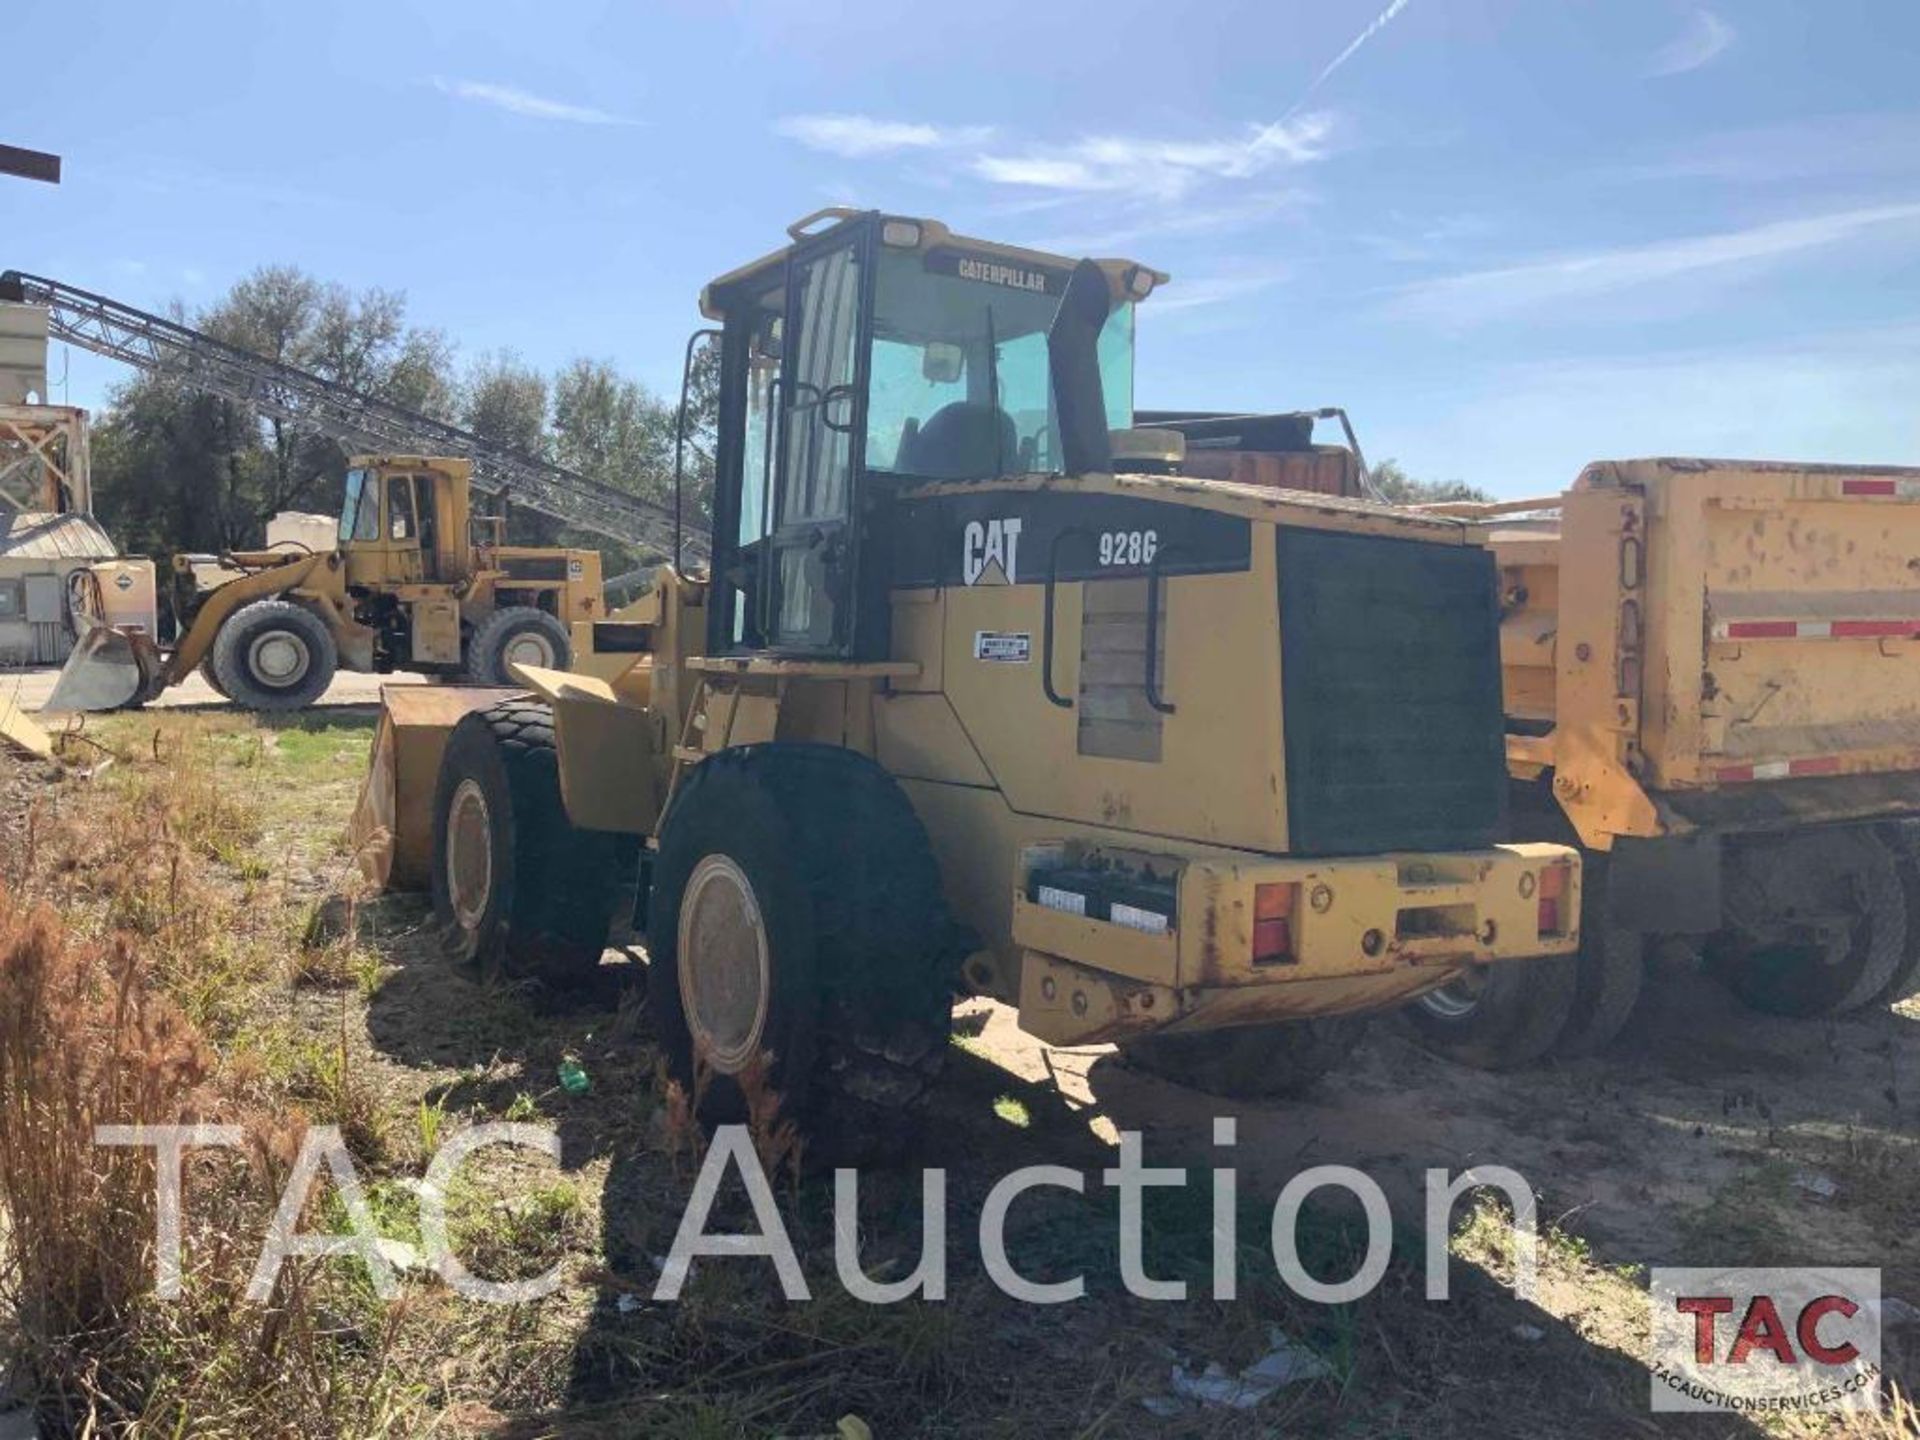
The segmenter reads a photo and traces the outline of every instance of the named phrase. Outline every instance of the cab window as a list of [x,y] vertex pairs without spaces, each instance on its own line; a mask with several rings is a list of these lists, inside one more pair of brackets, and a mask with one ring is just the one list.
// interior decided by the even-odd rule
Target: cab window
[[378,539],[380,523],[378,481],[374,472],[356,467],[349,471],[346,478],[345,493],[338,530],[338,538],[343,543],[350,541],[373,541]]
[[390,541],[408,541],[417,538],[413,508],[411,476],[389,477],[387,485],[387,530]]

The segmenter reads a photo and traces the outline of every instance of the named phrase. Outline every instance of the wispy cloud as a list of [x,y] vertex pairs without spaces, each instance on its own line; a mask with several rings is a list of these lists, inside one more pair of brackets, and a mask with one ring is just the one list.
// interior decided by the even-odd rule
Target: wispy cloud
[[435,89],[450,97],[486,105],[528,118],[591,125],[631,125],[640,123],[633,119],[606,111],[539,96],[514,86],[484,82],[436,77],[431,81]]
[[1252,195],[1244,200],[1173,207],[1156,203],[1125,207],[1101,228],[1070,233],[1052,234],[1030,241],[1034,248],[1074,254],[1115,253],[1142,240],[1193,235],[1221,235],[1249,228],[1267,221],[1304,211],[1315,203],[1315,196],[1305,189],[1284,189]]
[[1391,0],[1388,6],[1357,36],[1319,72],[1287,113],[1288,117],[1300,111],[1319,89],[1363,47],[1398,16],[1411,0]]
[[1733,26],[1711,10],[1702,7],[1691,10],[1682,33],[1652,54],[1642,73],[1649,78],[1673,76],[1699,69],[1714,60],[1732,44],[1736,36]]
[[1270,289],[1288,279],[1292,272],[1284,266],[1269,264],[1261,266],[1178,280],[1161,293],[1157,291],[1151,307],[1156,316],[1214,307],[1241,300]]
[[1391,316],[1453,325],[1468,325],[1533,309],[1609,295],[1652,284],[1743,265],[1759,264],[1837,245],[1880,229],[1920,229],[1920,202],[1848,210],[1768,223],[1739,230],[1560,256],[1509,267],[1468,272],[1420,283],[1403,290],[1385,307]]
[[1162,202],[1180,199],[1201,182],[1248,179],[1279,166],[1301,165],[1323,158],[1333,125],[1330,115],[1316,112],[1291,120],[1249,127],[1244,133],[1227,138],[1193,141],[1121,136],[1090,136],[1060,145],[1035,145],[1016,152],[978,156],[969,167],[977,177],[1002,185],[1071,192],[1126,192],[1149,195]]
[[927,150],[982,143],[992,135],[991,126],[942,127],[926,123],[885,119],[856,114],[835,113],[788,116],[775,121],[773,132],[817,150],[852,158],[864,158],[912,150]]
[[1611,181],[1702,180],[1754,184],[1790,185],[1812,178],[1875,176],[1920,177],[1920,111],[1858,113],[1808,117],[1766,126],[1690,135],[1652,158],[1626,159],[1596,171],[1598,179]]

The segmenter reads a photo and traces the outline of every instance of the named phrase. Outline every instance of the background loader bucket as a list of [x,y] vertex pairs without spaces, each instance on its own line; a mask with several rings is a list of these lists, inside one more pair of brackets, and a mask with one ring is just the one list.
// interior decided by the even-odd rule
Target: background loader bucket
[[464,715],[526,692],[508,687],[383,686],[381,711],[371,751],[368,773],[347,830],[358,868],[375,889],[415,890],[428,888],[433,848],[433,800],[442,753],[453,729]]
[[157,691],[164,662],[153,639],[144,632],[97,625],[85,632],[74,647],[43,710],[50,713],[82,711],[110,711],[144,701]]

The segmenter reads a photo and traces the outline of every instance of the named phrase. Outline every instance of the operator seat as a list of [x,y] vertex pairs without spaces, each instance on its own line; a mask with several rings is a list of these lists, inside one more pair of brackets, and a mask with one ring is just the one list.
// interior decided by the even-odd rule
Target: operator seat
[[936,411],[918,431],[903,437],[902,453],[898,468],[906,473],[931,479],[953,480],[990,478],[1019,462],[1019,436],[1011,416],[996,406],[971,402],[954,402]]

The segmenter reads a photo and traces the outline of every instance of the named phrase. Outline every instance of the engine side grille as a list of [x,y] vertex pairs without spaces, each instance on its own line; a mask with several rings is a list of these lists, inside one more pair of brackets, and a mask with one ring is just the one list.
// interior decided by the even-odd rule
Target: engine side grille
[[1282,527],[1277,537],[1290,848],[1300,854],[1368,854],[1395,850],[1481,848],[1501,838],[1507,792],[1502,715],[1497,576],[1493,556],[1482,548]]

